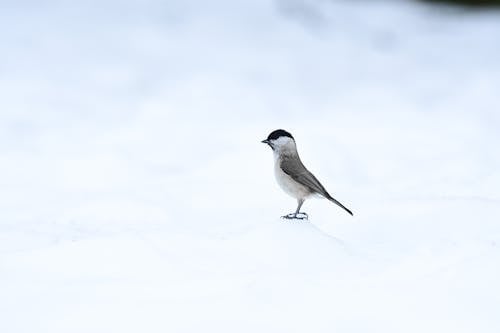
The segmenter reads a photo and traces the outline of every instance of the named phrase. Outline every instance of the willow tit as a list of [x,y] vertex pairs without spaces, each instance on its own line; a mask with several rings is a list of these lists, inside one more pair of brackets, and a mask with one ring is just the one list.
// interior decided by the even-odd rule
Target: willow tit
[[311,172],[307,170],[301,161],[297,151],[295,140],[290,133],[282,129],[278,129],[269,134],[268,138],[260,142],[270,145],[273,151],[275,162],[274,170],[276,179],[281,188],[288,194],[297,199],[298,205],[295,213],[291,213],[282,217],[289,219],[307,219],[308,215],[299,211],[306,198],[311,196],[317,194],[333,202],[345,210],[353,216],[352,212],[331,196]]

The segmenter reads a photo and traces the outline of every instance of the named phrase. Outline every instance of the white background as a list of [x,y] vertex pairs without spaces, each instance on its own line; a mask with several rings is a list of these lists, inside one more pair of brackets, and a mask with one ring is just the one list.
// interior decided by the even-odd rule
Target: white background
[[[500,13],[433,7],[407,1],[181,1],[22,1],[1,3],[0,16],[0,332],[34,332],[499,332],[500,295]],[[278,217],[295,210],[296,202],[281,192],[274,180],[272,152],[260,142],[275,128],[285,128],[294,135],[303,161],[335,198],[354,211],[354,218],[326,200],[307,200],[302,209],[311,215],[309,222],[288,222]]]

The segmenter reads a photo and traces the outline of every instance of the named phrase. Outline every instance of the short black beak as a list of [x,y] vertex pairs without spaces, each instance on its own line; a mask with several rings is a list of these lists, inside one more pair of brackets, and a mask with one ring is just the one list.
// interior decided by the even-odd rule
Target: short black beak
[[265,139],[267,140],[263,140],[260,142],[267,144],[269,144],[269,140]]

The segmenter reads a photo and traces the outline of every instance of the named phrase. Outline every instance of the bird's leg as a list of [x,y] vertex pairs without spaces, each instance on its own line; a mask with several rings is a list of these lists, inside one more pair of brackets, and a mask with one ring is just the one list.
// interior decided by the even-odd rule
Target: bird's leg
[[300,209],[305,200],[303,199],[298,199],[298,205],[296,210],[295,213],[291,213],[284,216],[282,216],[282,218],[289,219],[299,219],[303,220],[304,219],[308,219],[308,215],[306,213],[302,212],[300,212]]
[[302,219],[308,219],[308,214],[307,214],[304,212],[300,212],[300,209],[303,204],[305,200],[303,199],[298,199],[298,205],[295,214],[295,218]]

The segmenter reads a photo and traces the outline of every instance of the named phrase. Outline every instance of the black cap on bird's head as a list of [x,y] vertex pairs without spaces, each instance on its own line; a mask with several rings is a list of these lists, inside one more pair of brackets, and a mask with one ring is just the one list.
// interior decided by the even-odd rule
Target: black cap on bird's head
[[268,135],[267,139],[266,139],[260,142],[268,144],[270,145],[271,142],[278,139],[282,137],[287,137],[292,139],[293,140],[294,140],[293,136],[288,132],[282,129],[279,129],[272,132]]
[[279,138],[280,137],[288,137],[292,139],[294,139],[292,135],[288,132],[282,129],[278,129],[270,133],[267,139],[268,140],[274,140]]

